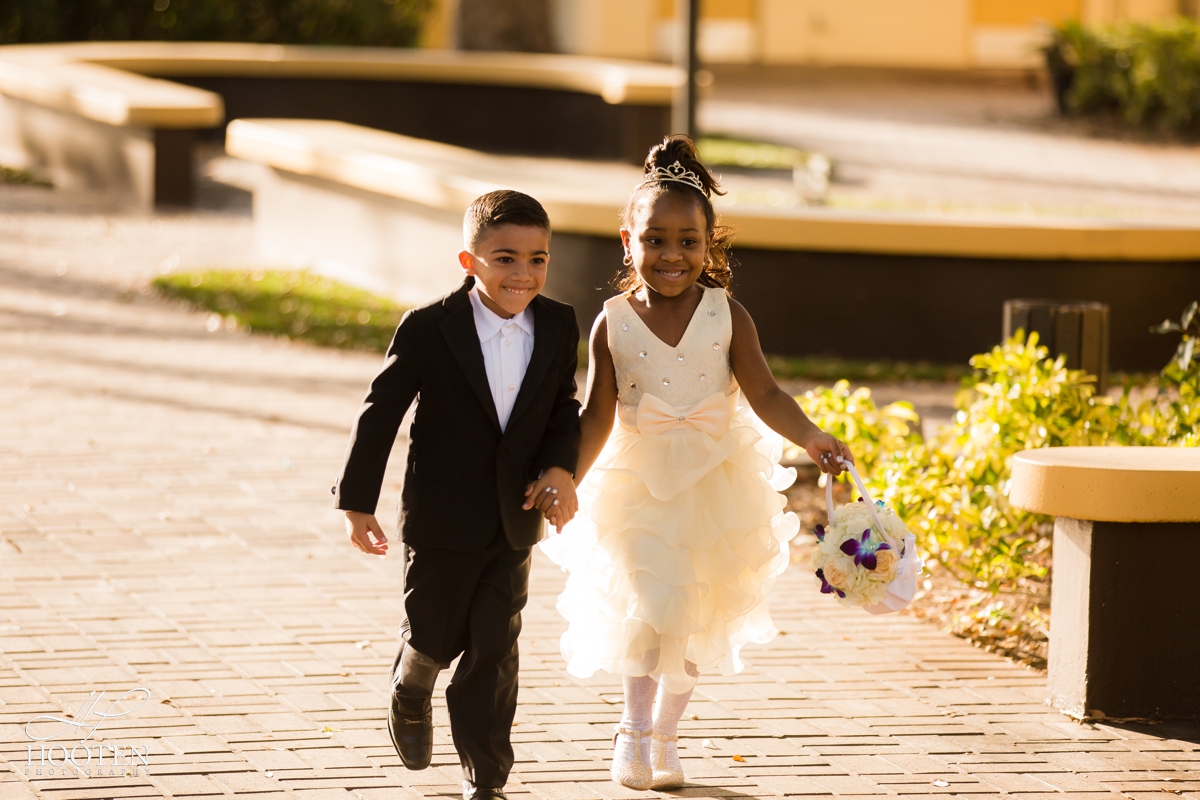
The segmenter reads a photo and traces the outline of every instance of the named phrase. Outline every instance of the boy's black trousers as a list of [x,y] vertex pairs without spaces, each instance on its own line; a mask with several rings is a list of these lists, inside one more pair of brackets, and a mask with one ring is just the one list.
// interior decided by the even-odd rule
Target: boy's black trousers
[[521,612],[527,601],[531,548],[512,549],[501,529],[485,549],[465,552],[428,547],[404,547],[404,601],[406,616],[400,635],[418,652],[444,664],[463,654],[446,693],[453,739],[466,779],[480,787],[503,788],[514,761],[510,737],[518,696],[518,639],[521,629]]

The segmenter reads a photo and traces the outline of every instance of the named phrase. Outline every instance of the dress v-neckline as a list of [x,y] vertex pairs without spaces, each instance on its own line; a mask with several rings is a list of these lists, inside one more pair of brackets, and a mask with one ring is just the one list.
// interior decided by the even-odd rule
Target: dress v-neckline
[[653,332],[633,307],[628,294],[624,298],[632,314],[653,339],[668,349],[676,350],[682,346],[687,339],[704,304],[708,294],[708,288],[702,287],[701,299],[688,322],[682,335],[676,345],[670,345]]

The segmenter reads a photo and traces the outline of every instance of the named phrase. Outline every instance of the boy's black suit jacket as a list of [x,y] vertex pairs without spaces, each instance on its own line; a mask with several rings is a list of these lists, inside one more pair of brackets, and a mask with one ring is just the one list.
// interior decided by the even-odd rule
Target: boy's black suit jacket
[[506,428],[502,433],[489,385],[468,292],[475,279],[468,277],[461,287],[447,296],[404,314],[389,349],[383,369],[371,384],[353,429],[341,476],[333,490],[337,509],[375,513],[388,456],[407,408],[416,400],[399,514],[400,535],[407,545],[469,551],[485,548],[501,526],[513,549],[531,547],[540,539],[543,516],[535,510],[522,510],[526,485],[554,465],[575,473],[580,433],[575,378],[579,332],[572,307],[538,295],[530,305],[534,315],[534,349]]

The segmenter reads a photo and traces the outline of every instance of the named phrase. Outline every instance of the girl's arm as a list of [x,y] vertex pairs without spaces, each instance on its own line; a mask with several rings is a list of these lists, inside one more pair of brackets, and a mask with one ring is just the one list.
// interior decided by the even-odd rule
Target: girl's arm
[[606,315],[600,315],[591,332],[589,366],[585,399],[580,417],[581,437],[575,479],[577,485],[581,483],[584,477],[602,451],[613,428],[618,396],[614,364],[608,345]]
[[804,448],[812,460],[824,471],[837,475],[842,471],[835,458],[839,456],[853,463],[853,458],[847,446],[815,425],[805,414],[796,401],[779,387],[766,362],[752,318],[741,304],[730,298],[729,303],[732,319],[732,340],[730,348],[731,367],[745,397],[754,412],[772,429],[789,440]]

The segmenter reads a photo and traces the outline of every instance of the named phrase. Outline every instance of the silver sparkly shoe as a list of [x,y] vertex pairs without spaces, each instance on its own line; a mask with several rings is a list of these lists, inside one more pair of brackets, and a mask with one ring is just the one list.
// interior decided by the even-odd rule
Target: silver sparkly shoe
[[[667,754],[669,745],[674,743],[678,749],[678,736],[669,736],[657,734],[652,734],[651,749],[651,761],[653,765],[651,789],[677,788],[685,783],[685,777],[681,767],[677,768],[672,767],[667,764]],[[678,761],[677,750],[676,751],[676,761]]]
[[[652,731],[637,731],[618,726],[613,738],[614,751],[611,774],[613,780],[629,788],[640,790],[645,790],[651,788],[653,781],[653,772],[649,766],[642,761],[641,739]],[[618,737],[622,735],[632,737],[635,756],[633,760],[625,762],[620,761],[616,748]]]

